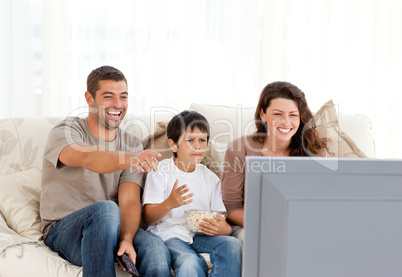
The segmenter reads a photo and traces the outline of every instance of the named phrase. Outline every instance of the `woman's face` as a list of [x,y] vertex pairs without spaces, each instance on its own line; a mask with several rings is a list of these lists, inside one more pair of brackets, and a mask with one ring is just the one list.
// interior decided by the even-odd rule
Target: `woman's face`
[[262,121],[267,123],[268,127],[267,135],[271,138],[278,143],[283,142],[290,142],[292,137],[297,131],[299,127],[300,123],[300,115],[298,107],[295,101],[283,98],[277,98],[270,101],[270,106],[264,112],[262,108],[260,112],[260,117]]

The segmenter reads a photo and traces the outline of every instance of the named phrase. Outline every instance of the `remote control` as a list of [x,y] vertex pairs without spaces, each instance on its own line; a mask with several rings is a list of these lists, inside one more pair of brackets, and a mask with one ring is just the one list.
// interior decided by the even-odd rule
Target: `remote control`
[[123,266],[130,275],[134,276],[139,277],[139,274],[134,264],[131,259],[130,259],[126,253],[125,253],[122,255],[117,257]]

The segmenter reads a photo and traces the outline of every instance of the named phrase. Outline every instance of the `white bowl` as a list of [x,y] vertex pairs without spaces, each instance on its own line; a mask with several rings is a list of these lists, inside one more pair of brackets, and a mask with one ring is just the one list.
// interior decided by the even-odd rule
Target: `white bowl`
[[203,220],[205,218],[217,221],[214,218],[215,215],[221,216],[225,221],[226,217],[226,212],[209,210],[186,210],[185,212],[187,225],[188,229],[193,233],[199,235],[203,235],[203,234],[200,228],[199,223],[200,223],[210,224]]

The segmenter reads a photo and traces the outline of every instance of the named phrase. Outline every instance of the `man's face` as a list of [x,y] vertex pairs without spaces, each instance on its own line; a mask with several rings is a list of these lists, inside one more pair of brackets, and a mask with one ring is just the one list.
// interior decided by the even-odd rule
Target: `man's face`
[[127,111],[128,103],[128,98],[127,85],[125,81],[103,80],[99,82],[99,90],[96,91],[95,99],[91,98],[88,102],[91,108],[96,109],[92,112],[97,115],[97,118],[99,125],[109,130],[113,130],[117,128],[120,124],[124,117]]

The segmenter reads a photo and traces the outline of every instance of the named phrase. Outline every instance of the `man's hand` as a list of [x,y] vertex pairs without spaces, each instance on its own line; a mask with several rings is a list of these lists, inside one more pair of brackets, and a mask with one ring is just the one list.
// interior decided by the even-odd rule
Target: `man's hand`
[[[118,248],[117,256],[122,256],[125,252],[133,262],[135,265],[137,255],[132,244],[132,242],[125,241],[121,241],[119,245],[119,250]],[[125,270],[125,269],[122,265],[118,259],[117,259],[119,267],[123,270]]]
[[[168,206],[169,204],[170,209],[177,208],[177,207],[191,203],[194,200],[190,198],[194,196],[194,194],[192,193],[188,193],[190,191],[186,184],[185,185],[179,186],[179,182],[177,178],[174,185],[174,186],[167,200]],[[189,194],[185,195],[187,193]]]
[[216,215],[215,215],[213,220],[205,218],[203,218],[203,220],[208,223],[199,223],[200,228],[202,232],[203,233],[210,236],[226,235],[230,235],[232,231],[232,230],[231,226],[227,223],[225,219],[220,216]]
[[141,172],[149,172],[152,168],[156,173],[158,165],[158,161],[157,158],[161,157],[161,154],[152,150],[148,149],[137,153],[132,153],[130,156],[130,166],[135,169]]

